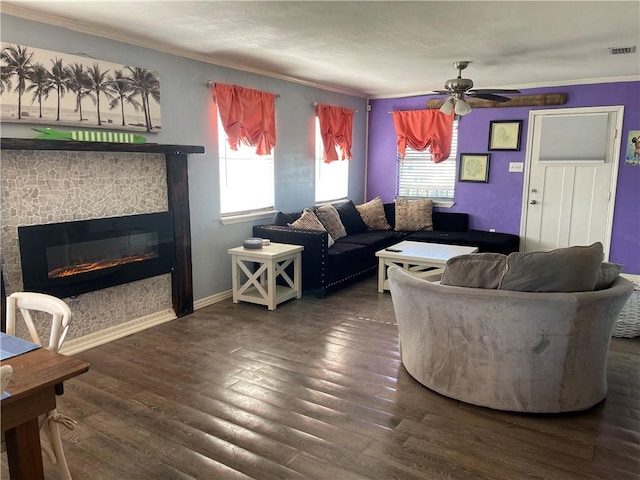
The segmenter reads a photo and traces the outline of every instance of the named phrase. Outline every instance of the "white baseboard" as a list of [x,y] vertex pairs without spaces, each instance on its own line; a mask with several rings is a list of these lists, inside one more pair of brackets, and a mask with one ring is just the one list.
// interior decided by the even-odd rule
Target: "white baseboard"
[[104,344],[124,337],[173,320],[177,318],[172,308],[158,312],[111,327],[80,337],[69,340],[61,348],[60,353],[69,355],[73,355]]
[[640,275],[636,274],[632,274],[622,273],[619,275],[631,281],[640,283]]
[[232,289],[227,291],[223,292],[206,297],[202,299],[196,300],[194,303],[194,309],[197,310],[214,304],[232,297]]
[[[60,353],[69,355],[73,355],[124,337],[170,321],[177,319],[173,309],[168,309],[163,311],[158,312],[111,327],[80,337],[69,340],[61,348]],[[212,295],[198,300],[194,302],[194,309],[197,310],[214,304],[232,297],[232,289],[224,292]]]

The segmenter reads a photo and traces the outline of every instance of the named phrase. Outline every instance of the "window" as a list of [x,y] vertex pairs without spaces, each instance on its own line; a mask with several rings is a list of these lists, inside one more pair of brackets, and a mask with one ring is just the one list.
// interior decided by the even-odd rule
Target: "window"
[[237,151],[233,151],[229,146],[224,129],[218,114],[218,137],[219,151],[221,216],[235,215],[262,210],[272,210],[274,206],[274,155],[259,155],[255,153],[256,148],[240,144]]
[[398,162],[397,195],[405,197],[427,197],[436,200],[453,200],[455,187],[458,131],[458,119],[453,122],[453,130],[451,152],[448,159],[439,163],[433,163],[429,149],[421,152],[416,151],[407,146],[404,162]]
[[336,160],[326,164],[323,160],[323,148],[322,139],[320,133],[320,123],[316,116],[315,143],[315,199],[316,203],[327,202],[346,198],[348,194],[348,176],[349,160]]

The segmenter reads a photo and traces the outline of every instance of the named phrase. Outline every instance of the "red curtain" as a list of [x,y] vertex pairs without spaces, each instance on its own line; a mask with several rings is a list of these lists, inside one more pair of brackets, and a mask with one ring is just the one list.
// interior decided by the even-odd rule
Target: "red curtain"
[[317,113],[323,145],[323,159],[326,164],[336,160],[347,160],[352,158],[351,148],[352,142],[353,117],[354,111],[339,107],[319,104],[317,107]]
[[397,136],[397,147],[399,158],[404,159],[407,144],[415,151],[424,151],[428,146],[435,164],[445,160],[449,157],[451,146],[453,128],[454,112],[449,115],[444,114],[437,109],[427,109],[429,110],[397,111],[392,112]]
[[276,143],[275,120],[275,94],[255,90],[232,85],[216,83],[215,88],[216,101],[224,129],[228,137],[229,146],[233,150],[237,150],[239,142],[256,147],[257,155],[269,155]]

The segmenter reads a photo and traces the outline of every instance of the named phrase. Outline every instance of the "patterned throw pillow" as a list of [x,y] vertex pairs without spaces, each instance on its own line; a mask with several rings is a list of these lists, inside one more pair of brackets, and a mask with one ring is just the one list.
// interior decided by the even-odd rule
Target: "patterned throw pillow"
[[433,205],[433,201],[429,199],[406,199],[398,197],[396,201],[395,230],[398,231],[421,231],[419,230],[433,231],[433,223],[432,219]]
[[370,230],[390,230],[391,228],[386,218],[384,206],[380,197],[379,196],[361,205],[356,205],[356,208],[365,223]]
[[[326,231],[325,227],[322,224],[318,219],[312,210],[305,208],[300,218],[294,222],[289,224],[290,227],[297,228],[305,230],[322,231]],[[328,236],[328,245],[329,249],[334,243],[334,240],[330,234]]]
[[347,234],[338,212],[334,206],[330,204],[322,205],[316,208],[316,214],[318,219],[333,238],[335,240],[345,237]]

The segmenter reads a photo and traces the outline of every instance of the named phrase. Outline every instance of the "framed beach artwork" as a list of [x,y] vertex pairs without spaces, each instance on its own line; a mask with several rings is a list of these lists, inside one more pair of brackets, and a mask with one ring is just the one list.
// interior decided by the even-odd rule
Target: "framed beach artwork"
[[519,151],[520,149],[521,130],[523,121],[521,120],[502,120],[498,121],[490,121],[489,145],[487,149],[497,151],[501,150],[506,151]]
[[489,166],[490,154],[470,153],[462,153],[460,156],[459,177],[459,181],[464,182],[475,182],[488,183],[489,179]]
[[1,42],[1,82],[0,87],[1,121],[31,125],[69,126],[87,129],[102,129],[157,133],[161,128],[159,73],[134,66],[113,63],[82,56],[57,52],[16,44]]
[[625,160],[625,164],[628,165],[640,166],[640,130],[629,130],[626,148]]

